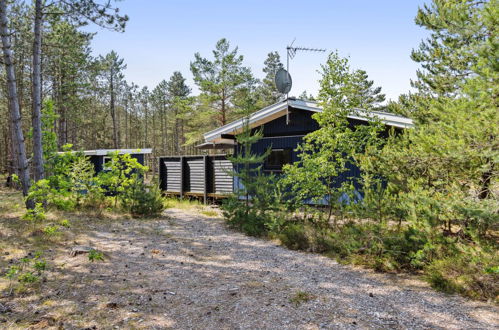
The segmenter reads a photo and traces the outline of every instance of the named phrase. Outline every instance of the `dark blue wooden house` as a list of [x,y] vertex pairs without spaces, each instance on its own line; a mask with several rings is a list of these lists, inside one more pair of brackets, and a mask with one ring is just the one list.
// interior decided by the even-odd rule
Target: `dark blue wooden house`
[[[254,112],[248,119],[240,119],[204,134],[205,143],[198,146],[199,149],[224,149],[232,153],[237,151],[236,135],[242,132],[245,125],[249,125],[253,129],[263,129],[263,138],[252,146],[254,152],[261,154],[270,148],[271,152],[262,166],[265,172],[277,173],[281,171],[284,164],[292,163],[298,160],[298,156],[295,150],[302,141],[305,135],[318,129],[318,124],[311,116],[315,113],[323,111],[315,102],[306,101],[290,98]],[[171,188],[170,181],[177,177],[185,183],[197,180],[187,164],[192,156],[178,157],[178,164],[164,157],[160,157],[160,185],[164,191],[176,193]],[[398,130],[413,127],[412,119],[390,113],[358,109],[354,109],[348,119],[351,125],[361,125],[366,124],[375,117],[387,126],[387,132],[392,127]],[[207,157],[203,180],[203,196],[218,195],[212,188],[214,177],[210,171],[215,172],[214,166]],[[182,195],[190,195],[189,187],[181,184],[175,189],[180,191]],[[173,170],[175,164],[182,165],[183,170]],[[233,190],[238,183],[231,180]],[[231,167],[226,161],[224,168]]]
[[93,164],[94,168],[96,174],[104,170],[104,164],[110,160],[109,154],[118,151],[119,154],[130,154],[132,158],[135,158],[141,165],[145,165],[145,154],[152,154],[152,148],[146,148],[142,149],[136,148],[138,149],[106,149],[86,150],[81,152],[88,157],[89,161]]

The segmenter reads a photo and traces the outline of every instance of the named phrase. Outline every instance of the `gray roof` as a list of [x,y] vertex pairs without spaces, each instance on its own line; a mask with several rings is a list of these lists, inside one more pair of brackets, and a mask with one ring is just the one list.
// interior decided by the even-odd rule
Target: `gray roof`
[[[250,127],[256,127],[282,116],[286,115],[288,107],[307,111],[318,112],[322,112],[322,108],[315,102],[296,99],[287,99],[264,108],[255,112],[248,118],[242,118],[227,124],[204,134],[204,141],[214,143],[221,139],[224,134],[237,134],[242,130],[246,120]],[[386,125],[401,128],[410,128],[414,127],[412,119],[390,113],[378,111],[369,111],[362,109],[353,109],[348,118],[366,121],[371,121],[374,117]]]

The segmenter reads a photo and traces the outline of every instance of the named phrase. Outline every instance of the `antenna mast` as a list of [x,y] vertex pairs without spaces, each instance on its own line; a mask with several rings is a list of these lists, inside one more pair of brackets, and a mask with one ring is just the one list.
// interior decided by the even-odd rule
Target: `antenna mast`
[[[298,51],[319,52],[324,52],[327,50],[325,49],[316,48],[300,47],[294,47],[293,45],[296,39],[295,37],[294,39],[291,44],[290,44],[286,47],[287,53],[287,57],[286,70],[289,75],[289,65],[290,59],[293,59]],[[289,89],[286,95],[286,101],[288,105],[287,107],[286,118],[286,124],[289,124]]]
[[287,67],[286,69],[289,73],[289,65],[290,59],[293,59],[298,51],[320,52],[324,52],[327,50],[325,49],[316,48],[300,47],[293,47],[294,42],[296,38],[292,41],[292,43],[286,47],[287,53]]

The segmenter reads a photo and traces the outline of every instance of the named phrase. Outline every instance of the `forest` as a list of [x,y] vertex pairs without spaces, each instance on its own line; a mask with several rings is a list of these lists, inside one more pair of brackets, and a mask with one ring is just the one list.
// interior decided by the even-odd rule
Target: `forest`
[[[319,253],[339,261],[390,273],[408,273],[419,276],[439,290],[497,304],[499,293],[499,144],[497,139],[499,132],[499,2],[495,0],[433,0],[415,12],[415,24],[429,32],[429,37],[414,47],[409,57],[420,66],[411,91],[388,103],[382,89],[360,68],[355,68],[340,50],[332,51],[320,69],[320,84],[317,96],[303,92],[298,98],[316,101],[324,111],[312,115],[320,129],[306,135],[297,150],[301,153],[297,162],[285,165],[279,175],[264,173],[261,166],[268,154],[253,154],[250,147],[262,138],[261,132],[247,128],[235,138],[240,148],[236,155],[229,155],[242,186],[223,201],[219,211],[228,226],[249,235],[278,243],[290,249]],[[176,71],[152,89],[125,79],[126,60],[115,51],[97,56],[92,55],[92,33],[84,32],[89,24],[123,33],[130,18],[118,9],[119,2],[87,0],[0,1],[0,32],[2,47],[0,74],[0,174],[9,191],[22,195],[22,214],[13,218],[35,224],[47,236],[67,225],[47,223],[50,212],[76,217],[99,210],[97,218],[106,212],[138,218],[158,217],[172,203],[178,206],[196,202],[166,200],[155,183],[158,156],[199,154],[195,146],[202,142],[202,134],[282,100],[274,82],[274,75],[283,66],[278,51],[268,50],[261,73],[252,72],[235,40],[219,39],[211,54],[194,53],[189,63],[195,86],[187,85],[185,72]],[[113,153],[107,171],[96,175],[80,150],[104,149],[153,148],[150,168],[126,155]],[[415,128],[388,132],[379,120],[353,127],[346,117],[355,108],[393,113],[413,119]],[[6,272],[22,283],[23,271],[18,267]],[[360,170],[360,176],[344,179],[352,165]],[[99,251],[90,250],[95,260],[105,258]],[[8,205],[0,208],[7,213],[14,209]],[[142,180],[150,172],[153,182]]]
[[[88,150],[102,148],[153,148],[154,156],[187,154],[195,152],[192,146],[199,142],[202,133],[232,120],[242,113],[240,109],[250,107],[254,110],[276,102],[279,96],[273,82],[275,72],[282,66],[278,53],[270,52],[265,60],[262,80],[257,79],[248,67],[244,66],[244,58],[228,40],[222,38],[214,46],[213,54],[193,54],[190,68],[201,95],[193,95],[182,73],[177,71],[153,88],[139,86],[125,79],[123,71],[126,67],[126,60],[113,51],[95,57],[91,55],[91,44],[94,34],[85,32],[83,28],[88,24],[95,24],[121,32],[125,29],[127,18],[111,7],[102,7],[92,1],[57,2],[45,2],[40,10],[41,19],[40,32],[42,36],[37,65],[34,61],[33,6],[23,1],[15,1],[6,8],[7,23],[5,33],[10,38],[12,70],[16,77],[17,99],[26,146],[26,155],[34,154],[37,137],[32,122],[33,104],[37,104],[41,117],[52,118],[39,125],[44,132],[56,133],[57,150],[63,150],[63,146],[70,144],[74,150]],[[2,88],[0,124],[2,128],[0,155],[2,172],[17,173],[19,168],[13,145],[15,131],[9,112],[6,67],[2,65]],[[40,66],[39,77],[34,80],[34,68]],[[33,94],[33,90],[39,90],[39,94]]]

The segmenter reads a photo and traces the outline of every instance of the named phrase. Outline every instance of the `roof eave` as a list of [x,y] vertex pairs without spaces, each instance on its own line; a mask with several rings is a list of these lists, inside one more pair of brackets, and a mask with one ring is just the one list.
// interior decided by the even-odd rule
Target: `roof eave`
[[[284,101],[277,103],[262,109],[252,114],[249,119],[248,125],[258,122],[279,112],[285,110],[288,106],[295,109],[304,110],[315,112],[322,112],[322,109],[318,107],[316,102],[289,99]],[[368,111],[361,109],[354,109],[352,114],[347,117],[350,118],[364,121],[368,121],[375,117],[377,118],[386,125],[401,128],[413,128],[414,126],[412,119],[396,115],[377,111]],[[243,127],[245,118],[243,118],[220,127],[204,134],[204,138],[206,142],[214,142],[218,139],[221,139],[223,134],[233,134]]]

